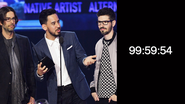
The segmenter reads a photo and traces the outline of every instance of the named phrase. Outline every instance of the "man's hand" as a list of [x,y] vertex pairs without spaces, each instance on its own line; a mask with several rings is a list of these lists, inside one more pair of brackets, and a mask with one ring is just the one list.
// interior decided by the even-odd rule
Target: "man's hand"
[[32,97],[30,97],[30,101],[26,104],[35,104],[35,99]]
[[99,101],[99,98],[96,92],[95,92],[91,93],[91,94],[95,101]]
[[88,65],[95,64],[93,63],[97,60],[92,58],[96,58],[96,55],[92,55],[94,56],[89,56],[84,59],[83,64],[86,66],[90,66]]
[[[42,63],[41,61],[37,66],[37,71],[38,75],[42,76],[44,74],[48,71],[48,67],[47,69],[46,66],[41,67]],[[45,68],[46,68],[46,69],[45,70]]]
[[111,99],[112,100],[116,102],[117,102],[117,96],[115,94],[110,97],[108,102],[110,103]]

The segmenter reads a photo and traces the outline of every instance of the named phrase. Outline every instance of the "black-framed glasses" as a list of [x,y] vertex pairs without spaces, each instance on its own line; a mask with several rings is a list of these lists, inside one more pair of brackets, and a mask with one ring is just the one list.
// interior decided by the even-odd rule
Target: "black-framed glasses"
[[9,18],[4,19],[5,21],[10,22],[11,20],[14,21],[17,19],[15,17],[11,18],[7,17]]
[[97,21],[98,25],[104,24],[102,25],[108,25],[108,23],[113,21],[114,20],[111,20],[107,21]]

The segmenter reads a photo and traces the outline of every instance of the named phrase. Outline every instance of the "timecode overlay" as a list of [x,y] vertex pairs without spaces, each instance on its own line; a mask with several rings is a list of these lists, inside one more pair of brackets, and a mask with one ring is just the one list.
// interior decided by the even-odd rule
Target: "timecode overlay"
[[[127,61],[127,65],[130,69],[126,71],[126,75],[130,81],[129,86],[133,91],[133,93],[137,93],[138,95],[136,96],[142,96],[138,94],[143,94],[143,96],[138,98],[144,100],[148,99],[152,101],[156,99],[162,98],[164,96],[174,96],[168,91],[173,88],[171,88],[171,83],[173,83],[174,75],[174,70],[175,65],[173,56],[175,51],[174,46],[170,45],[144,45],[146,46],[140,45],[131,45],[127,47],[127,55],[129,56]],[[157,95],[157,98],[156,97],[155,95]]]
[[130,46],[128,50],[129,50],[129,54],[132,55],[172,55],[173,53],[172,46]]
[[152,76],[157,78],[157,76],[164,76],[168,73],[171,73],[172,70],[171,70],[175,65],[176,60],[175,60],[173,56],[174,56],[174,47],[171,45],[144,45],[146,46],[140,45],[130,45],[127,49],[128,54],[127,55],[129,56],[127,62],[129,64],[129,68],[133,70],[134,73],[135,71],[136,76],[140,73],[139,75],[146,76],[150,77],[148,75]]

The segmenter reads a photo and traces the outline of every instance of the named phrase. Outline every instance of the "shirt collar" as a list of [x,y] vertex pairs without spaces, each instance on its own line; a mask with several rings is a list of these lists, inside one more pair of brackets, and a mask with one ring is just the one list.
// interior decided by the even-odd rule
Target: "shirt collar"
[[115,32],[114,31],[112,38],[108,40],[105,40],[105,38],[103,38],[103,41],[102,40],[103,44],[105,43],[103,42],[104,41],[109,43],[107,44],[110,45],[114,39],[117,33]]
[[[14,31],[13,36],[11,39],[7,39],[2,35],[5,43],[7,46],[11,46],[13,41],[13,44],[15,44],[16,40],[16,36],[14,35],[16,35]],[[10,41],[11,43],[9,43]],[[9,41],[9,42],[8,43],[8,41]]]
[[56,37],[55,40],[51,40],[47,38],[46,37],[46,32],[45,35],[45,39],[48,45],[51,46],[52,46],[54,42],[60,43],[59,42],[59,37]]

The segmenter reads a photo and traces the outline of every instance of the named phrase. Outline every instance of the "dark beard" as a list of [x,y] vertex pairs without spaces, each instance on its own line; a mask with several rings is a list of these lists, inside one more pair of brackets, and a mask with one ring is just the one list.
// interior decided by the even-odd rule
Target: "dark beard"
[[9,32],[13,32],[15,27],[14,25],[14,28],[11,30],[8,28],[3,27],[5,31]]
[[57,37],[61,35],[56,35],[52,33],[49,31],[49,32],[52,36]]
[[110,33],[112,28],[112,25],[111,27],[107,29],[107,28],[101,27],[100,30],[102,29],[106,29],[108,30],[106,31],[100,31],[102,35],[106,35]]
[[61,34],[61,33],[60,31],[59,35],[57,35],[53,34],[50,30],[49,32],[50,34],[55,37],[59,37]]
[[102,36],[103,35],[106,35],[110,33],[110,31],[106,31],[105,33],[105,31],[101,31]]

